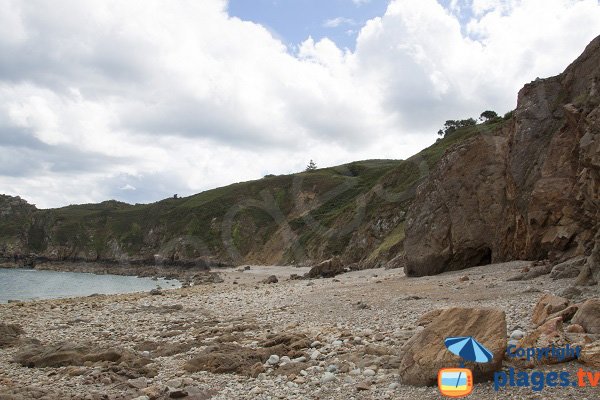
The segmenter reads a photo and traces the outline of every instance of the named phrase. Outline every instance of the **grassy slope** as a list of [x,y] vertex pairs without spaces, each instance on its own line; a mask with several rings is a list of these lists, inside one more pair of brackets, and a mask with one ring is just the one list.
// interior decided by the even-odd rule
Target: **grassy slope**
[[[354,261],[361,259],[371,261],[384,256],[404,239],[403,218],[383,230],[366,249],[354,254],[349,244],[357,234],[369,235],[368,231],[376,221],[387,218],[391,215],[403,215],[410,202],[410,197],[391,201],[375,194],[374,188],[379,187],[390,193],[410,192],[420,181],[424,163],[430,169],[436,164],[447,148],[483,130],[494,129],[503,122],[461,129],[407,160],[371,160],[355,162],[337,167],[320,169],[309,173],[265,177],[259,180],[233,184],[180,199],[166,199],[152,204],[134,205],[111,201],[96,204],[74,205],[57,209],[33,211],[34,218],[27,222],[21,219],[0,219],[0,244],[17,237],[17,225],[26,230],[19,235],[25,237],[29,251],[40,253],[59,246],[70,249],[68,254],[97,254],[98,258],[111,258],[110,244],[117,242],[125,254],[145,257],[154,254],[178,237],[192,238],[197,243],[187,253],[188,257],[211,256],[221,259],[228,257],[223,238],[224,230],[242,256],[249,254],[261,254],[265,245],[280,228],[272,216],[280,212],[299,239],[309,258],[316,259],[342,254]],[[335,234],[356,214],[357,200],[364,198],[364,216],[354,231]],[[293,257],[288,250],[280,262],[290,261]],[[320,225],[320,230],[313,229],[315,223]]]

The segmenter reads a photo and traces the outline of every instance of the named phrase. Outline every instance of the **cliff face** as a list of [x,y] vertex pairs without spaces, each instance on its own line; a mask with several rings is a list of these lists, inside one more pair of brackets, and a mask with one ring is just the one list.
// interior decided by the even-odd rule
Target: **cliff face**
[[509,124],[490,132],[483,132],[446,153],[426,181],[418,188],[416,198],[407,213],[405,247],[407,258],[406,274],[417,276],[464,268],[485,263],[515,259],[565,258],[574,255],[591,254],[594,244],[598,242],[600,195],[600,36],[588,45],[583,54],[560,75],[527,84],[519,93],[517,107]]

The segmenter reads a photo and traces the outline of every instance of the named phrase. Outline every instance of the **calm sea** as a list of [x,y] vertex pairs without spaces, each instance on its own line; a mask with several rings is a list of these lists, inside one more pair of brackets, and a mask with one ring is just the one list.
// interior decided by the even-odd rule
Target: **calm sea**
[[109,275],[98,275],[86,273],[62,272],[25,269],[0,269],[0,303],[5,303],[9,300],[25,300],[59,298],[81,296],[87,296],[93,294],[112,294],[148,291],[157,287],[158,285],[164,289],[181,286],[178,281],[160,279],[156,282],[150,278],[140,278],[127,276]]

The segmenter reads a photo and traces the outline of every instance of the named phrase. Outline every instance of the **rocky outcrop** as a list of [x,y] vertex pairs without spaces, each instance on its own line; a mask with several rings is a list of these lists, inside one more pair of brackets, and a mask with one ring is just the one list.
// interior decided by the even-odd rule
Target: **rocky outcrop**
[[419,322],[426,325],[424,329],[418,332],[406,342],[402,349],[400,372],[402,383],[419,386],[433,385],[436,381],[438,372],[440,368],[458,367],[463,360],[446,349],[444,339],[451,336],[472,336],[494,354],[492,361],[485,363],[476,363],[466,362],[466,367],[472,370],[474,378],[477,382],[489,378],[495,371],[501,368],[503,356],[506,349],[506,323],[504,311],[492,309],[452,308],[429,313]]
[[330,278],[347,271],[341,261],[338,257],[334,257],[334,258],[324,261],[314,266],[305,274],[304,278]]
[[575,314],[572,319],[572,323],[580,325],[584,328],[585,332],[593,334],[600,334],[600,299],[596,298],[594,299],[590,299],[583,303]]
[[410,276],[428,275],[493,262],[518,259],[545,259],[558,260],[580,255],[588,256],[585,280],[597,279],[600,272],[600,235],[595,233],[599,231],[600,210],[600,36],[589,44],[582,55],[560,75],[527,84],[519,93],[517,107],[510,123],[493,129],[480,125],[480,134],[449,149],[419,189],[407,215],[405,249],[407,257],[406,273]]

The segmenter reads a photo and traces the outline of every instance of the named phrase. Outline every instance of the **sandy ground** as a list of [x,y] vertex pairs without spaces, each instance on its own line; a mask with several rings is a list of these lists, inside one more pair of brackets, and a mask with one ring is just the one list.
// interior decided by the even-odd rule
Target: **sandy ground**
[[[532,330],[530,319],[532,308],[544,292],[557,293],[571,284],[570,280],[551,280],[547,275],[528,281],[506,282],[528,262],[512,262],[481,267],[429,277],[407,278],[401,270],[366,270],[347,273],[334,278],[311,280],[289,280],[289,275],[308,272],[303,268],[254,266],[242,273],[238,268],[221,271],[224,283],[163,291],[162,296],[145,293],[41,301],[0,305],[0,323],[20,325],[24,331],[23,337],[36,339],[44,345],[63,343],[87,345],[98,350],[114,349],[147,360],[144,368],[123,362],[117,366],[107,362],[87,362],[77,366],[28,368],[12,361],[27,345],[26,341],[0,350],[0,399],[118,399],[175,398],[187,392],[192,399],[439,399],[437,387],[414,387],[401,385],[396,366],[403,345],[417,330],[415,321],[428,310],[453,306],[500,308],[506,312],[508,329]],[[286,336],[306,337],[308,345],[298,351],[307,359],[301,360],[302,370],[284,370],[280,362],[254,377],[236,373],[189,372],[184,367],[188,361],[204,354],[209,345],[223,350],[264,348],[265,340]],[[599,388],[546,388],[540,393],[527,388],[509,388],[495,392],[491,383],[476,384],[472,399],[597,399]],[[549,367],[555,371],[575,371],[581,366],[576,361]],[[276,275],[280,282],[273,284],[261,283],[268,275]],[[599,296],[596,288],[586,288],[585,297]],[[463,282],[458,279],[466,275],[470,280]]]

